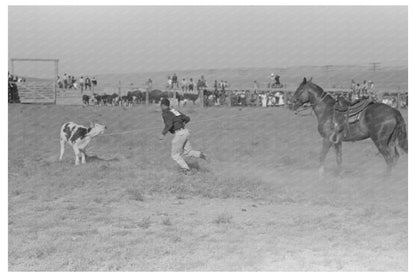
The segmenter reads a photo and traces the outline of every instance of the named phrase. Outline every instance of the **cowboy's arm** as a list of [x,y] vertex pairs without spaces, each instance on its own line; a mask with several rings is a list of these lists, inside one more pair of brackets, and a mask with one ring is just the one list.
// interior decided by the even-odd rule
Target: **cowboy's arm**
[[165,113],[167,114],[163,114],[163,118],[165,126],[162,132],[162,135],[166,135],[172,127],[173,125],[173,118],[169,115],[171,114]]

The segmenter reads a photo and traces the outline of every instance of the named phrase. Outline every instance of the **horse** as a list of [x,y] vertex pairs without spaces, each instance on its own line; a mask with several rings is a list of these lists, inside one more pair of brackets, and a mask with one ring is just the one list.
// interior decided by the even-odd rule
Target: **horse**
[[342,159],[342,141],[350,142],[364,140],[370,137],[384,158],[387,165],[387,172],[391,172],[392,169],[397,163],[399,156],[397,145],[406,153],[408,152],[408,141],[405,121],[399,111],[383,103],[372,103],[365,107],[360,113],[356,122],[351,125],[347,120],[342,124],[349,131],[337,139],[334,139],[334,134],[337,130],[337,124],[334,120],[336,100],[321,88],[310,80],[304,79],[297,89],[291,99],[292,106],[291,109],[295,111],[306,103],[310,103],[318,121],[318,132],[323,138],[319,161],[320,162],[319,171],[321,176],[324,172],[324,166],[326,157],[330,148],[334,146],[339,173],[341,169]]

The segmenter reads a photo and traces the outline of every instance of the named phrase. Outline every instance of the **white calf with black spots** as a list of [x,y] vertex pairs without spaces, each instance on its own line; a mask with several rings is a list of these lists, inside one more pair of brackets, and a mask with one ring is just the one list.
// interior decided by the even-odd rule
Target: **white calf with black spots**
[[84,126],[77,124],[73,122],[69,122],[64,124],[61,128],[60,137],[60,143],[61,147],[60,156],[59,160],[62,160],[65,149],[65,142],[72,146],[75,154],[75,165],[79,165],[79,158],[81,155],[81,163],[85,164],[86,162],[85,154],[86,148],[92,138],[98,135],[103,133],[107,126],[95,123],[94,123],[88,128]]

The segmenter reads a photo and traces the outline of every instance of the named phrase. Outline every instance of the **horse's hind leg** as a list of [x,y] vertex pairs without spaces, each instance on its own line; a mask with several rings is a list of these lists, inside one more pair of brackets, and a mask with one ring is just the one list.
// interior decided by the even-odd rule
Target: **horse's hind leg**
[[387,141],[383,141],[379,142],[373,139],[379,151],[383,156],[386,162],[387,166],[387,172],[390,173],[392,169],[396,164],[398,160],[399,156],[399,154],[397,150],[395,145],[389,145],[388,146]]

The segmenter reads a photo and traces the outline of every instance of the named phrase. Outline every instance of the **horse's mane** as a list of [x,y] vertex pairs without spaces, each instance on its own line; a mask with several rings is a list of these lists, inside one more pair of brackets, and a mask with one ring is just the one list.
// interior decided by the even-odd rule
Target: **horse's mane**
[[321,93],[325,92],[324,91],[320,86],[310,81],[308,82],[309,86],[310,86],[314,89],[320,92]]
[[327,92],[325,96],[324,94],[325,92],[324,91],[320,86],[316,84],[311,81],[310,80],[307,84],[314,90],[318,92],[319,93],[319,97],[326,96],[330,96],[330,98],[334,103],[338,101],[330,94],[328,93]]

